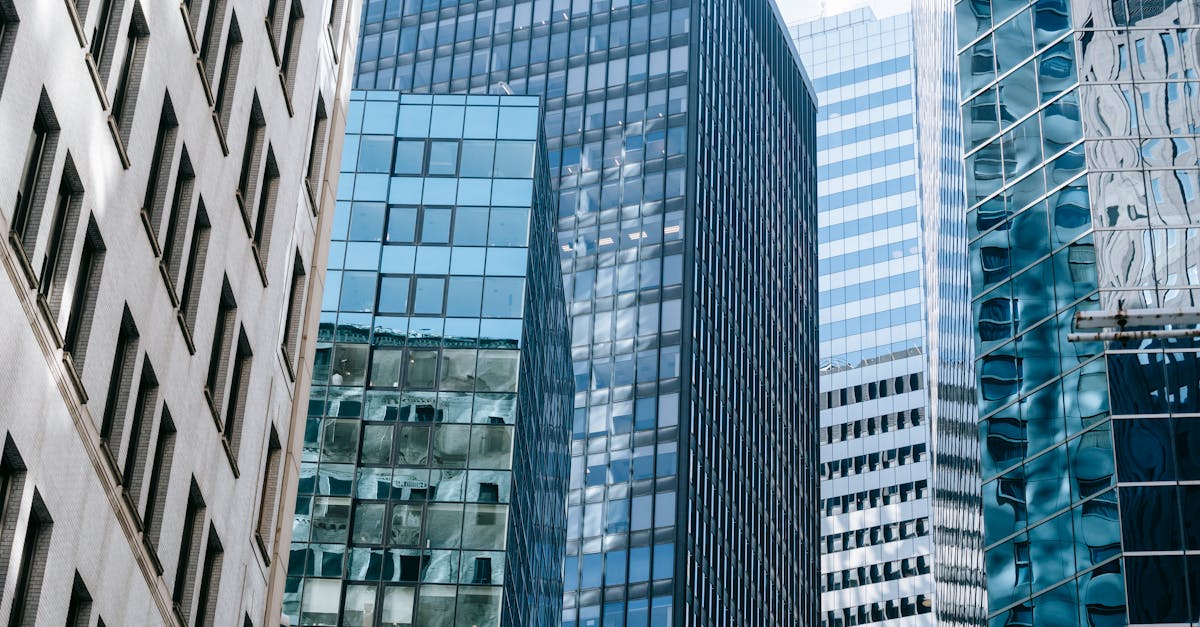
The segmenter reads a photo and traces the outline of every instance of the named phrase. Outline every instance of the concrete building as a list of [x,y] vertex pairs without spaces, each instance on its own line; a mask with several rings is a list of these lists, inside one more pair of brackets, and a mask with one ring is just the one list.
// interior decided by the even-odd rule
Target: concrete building
[[185,0],[181,3],[144,0],[1,0],[0,5],[0,144],[8,148],[0,156],[0,388],[0,619],[11,625],[278,625],[301,438],[322,285],[326,238],[332,222],[336,170],[349,87],[346,77],[357,39],[358,4],[350,0]]
[[365,10],[355,86],[362,89],[389,89],[434,94],[510,94],[542,96],[550,177],[558,199],[559,248],[571,322],[575,390],[562,623],[566,626],[719,624],[814,625],[818,614],[817,442],[815,101],[812,89],[771,0],[505,0],[450,3],[368,0]]
[[401,95],[393,90],[352,93],[314,372],[284,607],[294,624],[351,627],[473,625],[480,627],[547,625],[558,619],[562,601],[561,572],[565,541],[571,403],[569,333],[558,258],[539,98],[526,96]]
[[964,0],[956,3],[967,200],[965,223],[968,228],[983,480],[988,616],[990,625],[1108,625],[1193,624],[1200,613],[1200,529],[1196,524],[1200,510],[1200,347],[1194,327],[1200,313],[1200,168],[1196,144],[1200,126],[1200,90],[1197,85],[1200,13],[1195,2],[1043,0],[1034,3]]

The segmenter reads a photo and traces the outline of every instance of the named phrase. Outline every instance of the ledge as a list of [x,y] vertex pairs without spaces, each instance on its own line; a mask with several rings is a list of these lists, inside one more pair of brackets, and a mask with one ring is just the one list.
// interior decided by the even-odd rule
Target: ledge
[[107,118],[108,126],[119,157],[122,163],[123,169],[130,169],[131,162],[127,153],[126,148],[120,136],[120,131],[115,120],[111,114]]
[[190,355],[195,355],[196,350],[193,338],[191,332],[188,328],[186,319],[182,311],[178,310],[176,312],[176,320],[184,338],[185,343],[188,349]]
[[173,308],[178,309],[180,305],[180,301],[175,289],[173,280],[170,276],[170,271],[160,257],[157,266]]
[[39,288],[40,282],[27,257],[21,240],[18,234],[14,231],[9,231],[9,243],[25,277],[29,289],[36,290]]
[[221,437],[222,448],[229,462],[234,478],[236,479],[240,477],[240,473],[235,453],[232,448],[227,437],[223,435]]
[[88,401],[88,397],[81,376],[70,353],[62,352],[62,362],[66,370],[68,378],[78,397],[78,402],[82,405]]
[[53,312],[49,304],[46,300],[43,294],[39,291],[36,297],[36,302],[38,309],[42,316],[54,344],[55,348],[61,349],[64,344],[64,339],[59,329]]
[[161,258],[162,252],[161,246],[158,241],[158,238],[151,220],[145,207],[142,207],[139,212],[141,223],[150,243],[153,253],[156,258]]

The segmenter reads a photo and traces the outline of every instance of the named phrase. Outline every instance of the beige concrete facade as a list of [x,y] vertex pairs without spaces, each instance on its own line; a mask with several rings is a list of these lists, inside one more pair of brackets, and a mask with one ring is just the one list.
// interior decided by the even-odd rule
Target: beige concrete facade
[[0,277],[0,597],[0,622],[23,625],[278,625],[311,369],[360,5],[352,0],[0,0]]

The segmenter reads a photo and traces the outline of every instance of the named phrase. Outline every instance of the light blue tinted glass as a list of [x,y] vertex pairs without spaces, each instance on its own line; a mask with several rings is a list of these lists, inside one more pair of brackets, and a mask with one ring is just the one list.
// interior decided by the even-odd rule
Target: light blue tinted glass
[[496,129],[498,114],[497,108],[489,107],[469,107],[466,112],[463,138],[494,138],[496,134]]
[[451,274],[461,275],[466,274],[483,275],[485,267],[486,249],[481,247],[460,247],[456,246],[452,250],[451,263],[450,270]]
[[394,207],[390,209],[387,227],[387,243],[410,243],[414,241],[418,209],[414,207]]
[[650,547],[635,547],[630,549],[629,558],[629,582],[634,583],[648,581],[650,573]]
[[415,259],[415,247],[409,246],[384,246],[381,257],[381,268],[383,272],[398,273],[411,273],[414,271]]
[[488,140],[463,140],[462,149],[460,177],[491,177],[493,173],[493,159],[496,142]]
[[497,137],[504,139],[537,139],[538,125],[539,110],[535,107],[500,107]]
[[450,268],[450,257],[451,249],[447,247],[435,246],[420,246],[417,251],[416,272],[422,274],[445,274],[449,272]]
[[376,243],[358,242],[350,242],[346,248],[346,254],[344,268],[351,270],[373,270],[377,269],[379,260],[380,244]]
[[527,249],[521,248],[489,248],[487,253],[486,274],[504,276],[524,276],[528,265]]
[[458,141],[436,141],[431,143],[428,168],[427,174],[432,175],[456,175],[458,163]]
[[429,135],[429,123],[432,106],[426,105],[415,105],[405,104],[400,106],[400,122],[395,135],[401,137],[425,137]]
[[383,313],[408,313],[408,304],[410,280],[408,277],[386,277],[381,277],[378,305],[378,312]]
[[391,153],[394,140],[391,136],[361,136],[359,147],[359,156],[357,166],[357,172],[370,172],[383,173],[387,172],[391,163]]
[[512,178],[532,178],[534,161],[535,143],[530,142],[499,141],[496,146],[496,156],[494,176]]
[[442,314],[445,279],[441,278],[417,278],[413,301],[413,314]]
[[490,225],[488,232],[488,244],[494,246],[525,246],[528,242],[528,231],[529,209],[510,209],[496,208],[491,210]]
[[375,299],[375,272],[344,272],[339,309],[352,312],[371,312]]
[[423,171],[425,147],[426,142],[422,140],[403,140],[395,142],[395,159],[393,171],[395,174],[420,175]]
[[660,544],[654,546],[653,573],[653,579],[669,578],[674,570],[673,553],[673,544]]
[[523,308],[524,278],[486,277],[482,313],[483,317],[516,318],[521,317]]
[[491,202],[491,179],[472,179],[460,178],[458,189],[458,204],[463,205],[485,205]]
[[391,186],[388,197],[388,202],[396,204],[417,204],[421,202],[424,179],[408,177],[393,177],[391,181]]
[[396,103],[386,102],[373,102],[369,101],[365,103],[362,130],[362,134],[377,134],[393,136],[395,131],[397,107]]
[[483,277],[451,277],[449,281],[446,309],[446,316],[457,316],[476,317],[480,315],[482,298]]
[[382,201],[387,199],[388,193],[388,176],[385,174],[360,174],[355,177],[354,200],[375,200]]
[[455,209],[453,243],[457,246],[479,246],[487,243],[488,219],[489,210],[485,207],[459,207]]
[[455,203],[457,199],[457,180],[452,178],[428,178],[424,180],[424,188],[422,196],[423,202],[427,204],[447,205],[451,205]]
[[458,138],[462,136],[464,117],[463,107],[450,105],[435,105],[433,108],[429,132],[430,137]]
[[533,191],[532,180],[509,179],[498,179],[493,181],[492,204],[500,206],[516,206],[527,207],[531,204]]
[[349,239],[363,241],[379,241],[382,235],[385,210],[385,205],[381,203],[355,203],[352,217],[349,227]]
[[437,209],[425,208],[423,212],[422,219],[421,242],[426,244],[431,243],[449,243],[451,215],[451,209]]

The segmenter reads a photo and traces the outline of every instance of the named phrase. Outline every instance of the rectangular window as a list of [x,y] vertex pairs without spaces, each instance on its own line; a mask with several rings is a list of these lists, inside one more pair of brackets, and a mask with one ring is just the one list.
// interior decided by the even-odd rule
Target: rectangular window
[[26,467],[10,436],[6,436],[3,449],[0,453],[0,590],[4,586],[12,554],[26,475]]
[[117,85],[111,103],[110,114],[123,144],[128,147],[135,105],[137,101],[149,34],[146,21],[139,3],[135,3],[132,18],[128,30],[125,56],[120,68]]
[[227,372],[228,357],[233,349],[232,344],[237,312],[237,307],[227,277],[223,281],[215,323],[206,382],[206,394],[210,401],[214,416],[219,416],[219,408],[223,407],[225,399],[224,395]]
[[333,49],[334,56],[336,60],[341,41],[343,0],[331,0],[327,26]]
[[207,251],[210,235],[210,223],[202,199],[200,199],[193,224],[191,241],[189,247],[182,285],[179,293],[182,322],[189,335],[194,333],[196,317],[198,313],[200,288],[206,262]]
[[277,62],[280,57],[279,43],[286,9],[286,0],[267,0],[267,11],[265,17],[265,23],[269,37],[269,40]]
[[64,353],[70,357],[78,375],[82,375],[86,350],[92,325],[92,320],[98,296],[104,261],[105,247],[93,218],[90,217],[76,272],[75,282],[68,306],[69,311],[64,334]]
[[80,575],[77,571],[75,574],[69,602],[66,623],[66,627],[91,627],[92,599]]
[[289,289],[288,303],[281,345],[289,372],[294,379],[298,365],[300,333],[300,325],[303,318],[303,310],[307,279],[302,257],[297,249],[294,259],[291,283]]
[[116,36],[124,6],[124,2],[115,0],[101,0],[99,12],[94,23],[89,46],[89,53],[100,75],[102,81],[106,83],[111,67],[111,60],[116,41]]
[[35,490],[33,504],[28,521],[23,545],[19,557],[19,567],[15,584],[9,619],[9,627],[35,627],[42,585],[51,537],[52,521],[41,497]]
[[196,627],[216,627],[217,623],[215,619],[219,594],[219,587],[223,558],[223,551],[221,543],[214,528],[210,526],[208,536],[200,581],[199,600],[195,623]]
[[0,95],[3,95],[3,88],[8,66],[12,56],[19,23],[19,18],[12,0],[0,0]]
[[58,142],[58,126],[45,91],[43,89],[30,138],[27,145],[16,199],[10,224],[14,237],[19,241],[26,260],[32,259],[49,184],[49,179]]
[[265,119],[262,114],[257,94],[255,92],[247,126],[246,138],[244,144],[237,192],[239,205],[248,231],[250,230],[250,209],[247,205],[254,197],[252,193],[256,186],[258,174],[258,166],[262,153],[263,143],[265,136]]
[[[226,0],[208,0],[205,12],[205,20],[203,26],[203,32],[198,34],[199,49],[198,55],[207,77],[213,76],[215,68],[212,64],[215,56],[214,54],[218,46],[226,10]],[[196,31],[195,25],[192,31]]]
[[323,174],[325,153],[327,142],[326,138],[328,119],[323,99],[319,94],[318,96],[306,171],[306,184],[310,199],[313,215],[318,214],[320,186],[324,178]]
[[138,344],[138,333],[127,305],[124,310],[118,332],[113,361],[100,432],[102,444],[114,465],[114,470],[119,469],[120,449],[123,438],[129,393],[133,382]]
[[168,409],[164,406],[159,425],[147,486],[147,499],[143,516],[143,540],[156,555],[161,535],[163,521],[168,493],[168,489],[173,457],[176,432]]
[[178,122],[174,113],[169,94],[166,94],[162,107],[145,190],[142,203],[142,216],[147,232],[151,237],[152,245],[157,252],[161,252],[160,245],[160,229],[166,197],[166,190],[170,175],[171,164],[174,160],[174,149],[178,128]]
[[269,259],[269,250],[279,183],[279,171],[272,148],[268,145],[266,163],[263,173],[263,181],[260,187],[253,233],[253,249],[264,283]]
[[130,421],[130,432],[123,469],[121,486],[123,495],[129,503],[134,512],[140,512],[141,496],[149,450],[153,420],[156,412],[158,399],[158,383],[148,356],[143,361],[142,371],[132,415]]
[[181,260],[179,250],[186,236],[185,231],[191,211],[191,202],[195,181],[195,173],[185,145],[182,150],[170,204],[165,208],[166,216],[166,226],[162,246],[162,255],[161,262],[164,273],[173,291]]
[[70,154],[68,152],[59,184],[54,212],[51,219],[50,235],[43,258],[39,280],[39,295],[45,299],[53,314],[57,314],[61,305],[69,267],[69,259],[72,253],[80,216],[83,192],[79,177]]
[[206,512],[203,498],[193,476],[191,481],[189,494],[182,531],[179,556],[177,563],[172,598],[176,612],[184,624],[189,625],[195,624],[189,619],[194,615],[192,607],[195,597],[195,589],[196,565],[199,561]]
[[223,129],[228,128],[240,59],[242,40],[236,14],[232,17],[222,61],[221,72],[214,96],[214,110]]
[[303,8],[299,1],[293,0],[290,9],[283,43],[282,58],[280,66],[280,71],[286,93],[290,96],[295,82],[296,68],[298,61],[303,23]]
[[272,543],[275,533],[276,512],[278,505],[279,484],[281,476],[282,449],[275,429],[272,425],[270,435],[262,481],[259,515],[256,538],[269,565]]
[[239,332],[237,347],[232,366],[232,372],[227,395],[228,399],[223,418],[222,433],[236,467],[247,395],[249,390],[252,361],[252,354],[249,341],[243,328]]

